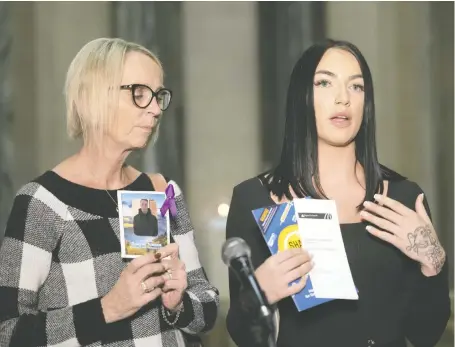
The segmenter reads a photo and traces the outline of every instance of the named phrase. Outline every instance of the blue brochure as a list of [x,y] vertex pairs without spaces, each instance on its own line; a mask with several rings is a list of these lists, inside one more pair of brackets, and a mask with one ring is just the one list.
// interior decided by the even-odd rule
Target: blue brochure
[[[277,252],[291,248],[301,248],[301,242],[293,203],[291,202],[257,209],[252,211],[255,220],[258,225],[267,244],[272,254],[276,254]],[[309,275],[305,288],[301,291],[292,297],[295,304],[299,312],[335,299],[315,298],[310,276]],[[297,279],[294,283],[298,283],[301,279]]]

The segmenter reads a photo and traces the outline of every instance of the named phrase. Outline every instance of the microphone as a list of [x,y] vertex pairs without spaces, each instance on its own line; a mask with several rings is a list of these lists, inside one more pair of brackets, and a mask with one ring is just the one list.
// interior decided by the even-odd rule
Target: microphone
[[242,238],[234,237],[225,241],[222,247],[222,260],[237,276],[243,287],[251,292],[257,308],[259,309],[253,313],[258,314],[258,318],[263,328],[265,328],[269,335],[268,342],[270,346],[275,346],[275,326],[273,318],[271,306],[268,302],[256,279],[251,261],[251,250],[247,243]]

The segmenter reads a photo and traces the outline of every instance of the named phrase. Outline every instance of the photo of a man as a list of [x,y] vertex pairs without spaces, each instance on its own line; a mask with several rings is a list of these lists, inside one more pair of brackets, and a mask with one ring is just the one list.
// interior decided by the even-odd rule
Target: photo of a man
[[133,222],[133,226],[134,234],[138,236],[158,236],[158,221],[156,216],[154,215],[149,207],[149,201],[146,199],[140,199],[140,207],[136,216],[134,216]]

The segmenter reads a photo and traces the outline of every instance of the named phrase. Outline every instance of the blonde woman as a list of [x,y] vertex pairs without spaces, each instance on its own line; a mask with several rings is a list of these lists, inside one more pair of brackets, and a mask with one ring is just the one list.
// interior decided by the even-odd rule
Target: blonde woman
[[[124,163],[131,151],[142,148],[157,135],[162,112],[168,107],[171,99],[171,91],[163,87],[163,69],[158,58],[142,46],[117,39],[97,39],[84,46],[74,59],[69,69],[65,89],[66,94],[68,133],[73,138],[82,138],[83,145],[80,151],[21,188],[14,201],[0,252],[0,346],[22,347],[35,346],[128,346],[169,347],[185,345],[185,334],[194,335],[212,328],[216,319],[219,302],[218,290],[209,283],[199,262],[191,224],[184,199],[177,184],[166,180],[160,175],[147,175]],[[127,263],[120,257],[119,226],[116,191],[120,189],[147,191],[164,189],[169,182],[175,187],[177,214],[171,221],[172,243],[156,255],[144,255]]]

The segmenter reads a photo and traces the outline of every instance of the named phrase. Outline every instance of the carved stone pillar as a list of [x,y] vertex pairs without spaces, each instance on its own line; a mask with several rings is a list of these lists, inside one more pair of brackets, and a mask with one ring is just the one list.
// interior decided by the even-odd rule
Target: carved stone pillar
[[282,141],[284,133],[285,115],[285,102],[290,75],[295,64],[305,50],[316,41],[324,37],[324,21],[323,2],[289,2],[285,1],[273,2],[258,2],[260,25],[260,32],[259,37],[260,47],[261,91],[262,152],[263,170],[268,169],[276,164],[281,152]]
[[1,1],[0,6],[0,244],[3,238],[4,229],[11,206],[12,199],[14,194],[13,188],[12,173],[13,144],[11,135],[13,116],[11,101],[11,94],[12,92],[10,74],[10,58],[11,54],[12,38],[10,20],[10,3]]

